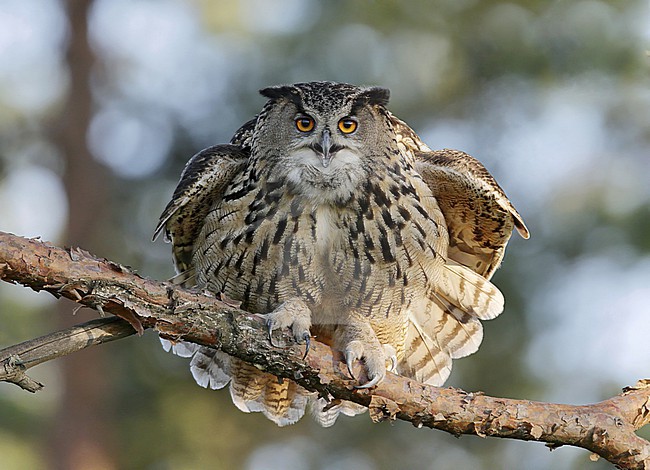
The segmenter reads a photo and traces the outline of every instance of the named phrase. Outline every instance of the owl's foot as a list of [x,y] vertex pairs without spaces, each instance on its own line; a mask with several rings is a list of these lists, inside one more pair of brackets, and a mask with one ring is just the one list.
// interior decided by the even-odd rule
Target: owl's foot
[[282,303],[274,310],[265,316],[269,336],[269,340],[272,346],[276,347],[273,341],[272,333],[275,330],[283,328],[290,328],[297,344],[306,343],[306,349],[303,359],[307,356],[310,345],[310,341],[311,311],[305,302],[297,298],[293,298]]
[[340,339],[343,345],[342,349],[345,357],[347,367],[351,377],[356,379],[353,370],[353,365],[355,361],[359,360],[363,362],[365,366],[368,382],[354,386],[357,388],[369,388],[374,386],[381,382],[386,376],[386,361],[388,357],[391,362],[391,371],[397,363],[394,347],[388,346],[382,346],[369,324],[361,324],[359,325],[350,325],[346,327]]

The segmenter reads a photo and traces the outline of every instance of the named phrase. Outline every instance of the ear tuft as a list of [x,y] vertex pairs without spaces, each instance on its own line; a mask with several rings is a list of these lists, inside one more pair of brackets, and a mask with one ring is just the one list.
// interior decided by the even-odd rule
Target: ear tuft
[[370,87],[362,90],[356,97],[352,105],[352,111],[354,115],[361,107],[371,105],[376,105],[384,107],[389,103],[390,92],[387,88],[377,87]]
[[362,96],[364,96],[367,104],[374,105],[385,106],[388,104],[390,96],[390,90],[386,88],[378,87],[371,87],[363,91]]
[[295,86],[289,85],[278,85],[276,86],[269,87],[262,89],[259,91],[261,95],[270,99],[278,99],[283,98],[291,100],[295,100],[299,93]]

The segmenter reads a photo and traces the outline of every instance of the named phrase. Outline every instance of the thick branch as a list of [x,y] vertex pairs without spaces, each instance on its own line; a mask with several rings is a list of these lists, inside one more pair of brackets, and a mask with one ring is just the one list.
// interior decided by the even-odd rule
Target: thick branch
[[[443,430],[456,435],[465,434],[542,441],[554,446],[573,445],[588,449],[622,468],[650,469],[650,443],[636,435],[634,431],[650,422],[650,385],[644,380],[618,396],[594,405],[576,406],[497,398],[450,388],[436,388],[391,373],[378,387],[371,390],[355,390],[338,355],[325,345],[313,341],[312,349],[304,361],[299,347],[275,348],[268,343],[261,320],[211,296],[140,277],[124,266],[94,257],[78,249],[61,249],[37,240],[30,240],[0,232],[0,279],[66,297],[98,310],[111,313],[127,321],[140,332],[145,328],[153,328],[162,336],[173,340],[181,339],[221,349],[278,376],[292,379],[309,390],[318,392],[323,396],[349,400],[369,407],[373,421],[397,418],[411,422],[418,427],[425,426]],[[0,363],[5,364],[10,358],[4,354],[9,348],[0,352]]]

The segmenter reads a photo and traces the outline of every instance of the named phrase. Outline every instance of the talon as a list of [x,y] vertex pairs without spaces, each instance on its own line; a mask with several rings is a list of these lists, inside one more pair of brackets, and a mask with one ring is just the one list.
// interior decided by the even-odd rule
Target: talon
[[365,389],[370,388],[378,384],[382,379],[381,375],[375,375],[377,376],[373,377],[370,381],[365,384],[359,385],[355,385],[354,388],[359,389]]
[[303,338],[302,338],[305,343],[305,352],[303,357],[303,361],[305,360],[307,356],[310,349],[310,341],[311,343],[310,335],[307,331],[303,334]]
[[351,356],[347,356],[346,359],[347,368],[350,376],[353,380],[356,380],[356,378],[352,370],[352,366],[353,360]]
[[267,326],[268,338],[270,343],[272,347],[277,347],[274,343],[272,338],[273,326],[272,322],[268,321],[267,322]]
[[397,354],[395,349],[392,345],[384,344],[383,347],[386,358],[390,359],[390,366],[387,370],[391,372],[395,372],[397,368]]

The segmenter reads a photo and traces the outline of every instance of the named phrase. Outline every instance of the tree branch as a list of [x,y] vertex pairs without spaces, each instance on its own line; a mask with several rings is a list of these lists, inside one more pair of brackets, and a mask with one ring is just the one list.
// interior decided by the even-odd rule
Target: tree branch
[[25,375],[26,370],[39,364],[83,349],[92,346],[120,339],[132,335],[136,332],[132,326],[121,318],[109,317],[94,320],[54,333],[37,338],[0,350],[0,381],[5,381],[13,383],[28,391],[33,392],[39,391],[44,386]]
[[[590,450],[623,469],[650,469],[650,443],[635,434],[635,430],[650,422],[650,381],[642,380],[619,395],[597,404],[578,406],[489,397],[456,389],[429,386],[390,373],[379,386],[370,390],[355,389],[337,352],[315,341],[306,359],[302,359],[302,348],[295,346],[284,348],[272,347],[267,339],[263,323],[258,317],[232,307],[210,295],[180,288],[171,284],[142,278],[124,266],[95,257],[79,249],[62,249],[40,241],[0,232],[0,279],[71,299],[101,312],[108,312],[124,320],[111,323],[107,318],[4,349],[0,353],[0,361],[5,371],[0,370],[0,380],[16,383],[33,392],[39,387],[24,375],[24,370],[38,363],[81,349],[80,337],[87,343],[83,347],[120,338],[132,333],[131,327],[141,334],[145,328],[152,328],[163,337],[173,340],[184,340],[220,349],[277,376],[292,379],[307,389],[329,398],[349,400],[369,407],[373,421],[400,419],[457,435],[464,434],[541,441],[551,446],[572,445]],[[60,354],[51,354],[52,350],[58,348]],[[62,344],[71,345],[64,350]]]

